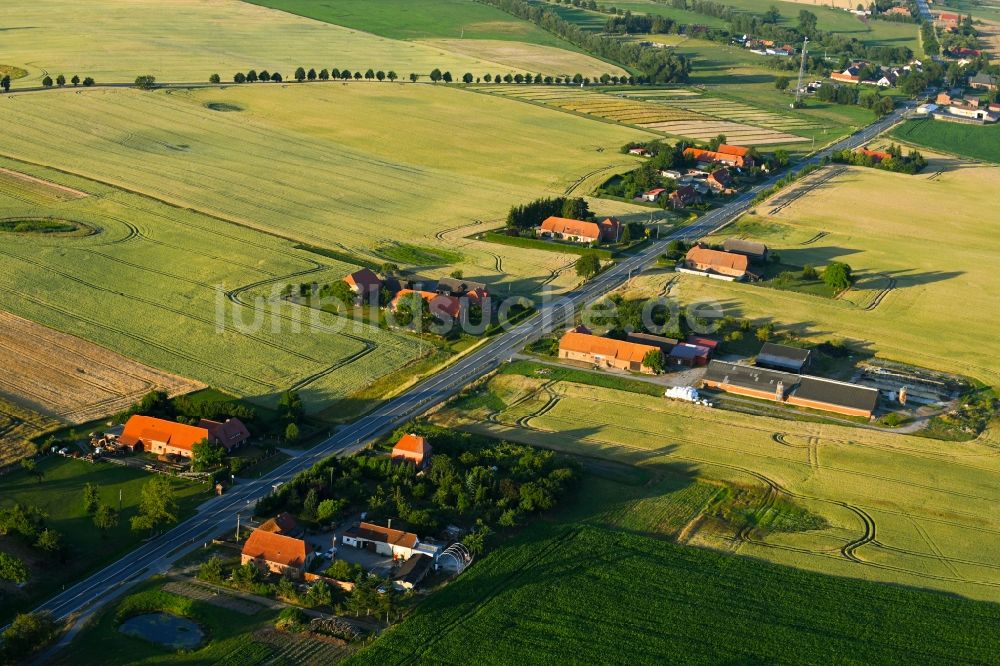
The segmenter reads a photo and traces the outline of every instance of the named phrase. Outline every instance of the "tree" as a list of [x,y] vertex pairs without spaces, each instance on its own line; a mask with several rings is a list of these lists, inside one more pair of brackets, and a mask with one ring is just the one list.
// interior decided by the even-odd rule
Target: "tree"
[[393,82],[398,79],[398,75],[395,71],[391,70],[387,73],[387,78],[392,82]]
[[148,530],[152,531],[159,525],[176,521],[177,503],[174,489],[168,478],[157,475],[150,479],[142,488],[137,515],[131,518],[131,526],[133,530]]
[[53,81],[51,77],[49,76],[45,76],[42,80],[42,85],[45,87],[50,87],[53,85]]
[[663,354],[660,349],[653,349],[646,353],[641,364],[652,370],[656,374],[661,374],[665,368]]
[[297,82],[303,82],[306,78],[306,72],[304,68],[300,66],[295,71],[294,76]]
[[326,523],[331,522],[334,517],[347,506],[347,501],[343,499],[334,500],[332,499],[326,499],[319,502],[316,512],[316,520],[320,523]]
[[307,73],[307,79],[310,81],[315,81],[317,78],[317,73],[315,69],[311,68]]
[[330,71],[330,77],[332,80],[336,80],[340,78],[341,74],[340,70],[336,68],[332,68]]
[[344,560],[337,559],[333,561],[323,574],[335,580],[346,581],[353,581],[358,579],[364,572],[363,568],[359,565],[350,563]]
[[463,543],[473,555],[478,555],[483,553],[486,547],[487,541],[492,531],[487,525],[481,525],[478,529],[474,530],[467,535],[463,541]]
[[345,81],[348,80],[352,78],[352,73],[349,69],[345,69],[341,71],[340,78]]
[[799,30],[806,35],[811,35],[815,32],[817,24],[817,18],[815,14],[807,10],[804,9],[799,11]]
[[251,562],[247,563],[234,569],[231,575],[231,580],[238,588],[247,589],[251,588],[260,578],[260,572],[256,565]]
[[285,431],[284,436],[286,443],[292,443],[296,442],[299,438],[300,434],[299,429],[296,423],[292,422],[287,424]]
[[241,72],[237,72],[233,77],[234,83],[238,84],[242,84],[246,82],[246,75]]
[[197,577],[201,580],[218,583],[222,581],[223,577],[223,568],[222,559],[218,556],[213,556],[199,566]]
[[410,293],[396,301],[395,310],[396,322],[402,326],[407,326],[416,322],[421,323],[429,317],[429,308],[427,303],[419,293]]
[[92,516],[96,511],[100,502],[99,492],[99,488],[96,484],[86,483],[83,489],[83,502],[86,513]]
[[430,72],[429,78],[435,83],[441,80],[442,76],[441,69],[435,68]]
[[195,471],[207,471],[221,466],[225,457],[225,449],[221,446],[215,443],[211,443],[207,439],[203,439],[192,446],[192,469]]
[[369,81],[375,78],[375,73],[373,69],[369,68],[364,74],[364,78]]
[[279,399],[278,406],[281,415],[285,420],[295,422],[299,420],[303,413],[303,406],[301,398],[298,392],[291,388],[283,393]]
[[307,605],[311,607],[328,606],[332,605],[332,594],[328,584],[321,580],[313,584],[308,590],[305,596],[305,601]]
[[384,81],[385,79],[385,72],[382,70],[378,70],[375,75],[376,79],[380,82]]
[[0,657],[4,659],[4,663],[20,663],[35,651],[47,644],[54,638],[59,628],[48,612],[18,614],[7,628],[2,632],[3,648]]
[[319,80],[326,81],[330,79],[330,73],[326,68],[321,69],[318,75]]
[[44,476],[44,471],[38,468],[36,463],[33,459],[27,458],[22,458],[20,461],[21,468],[29,475],[35,477],[37,482],[40,484]]
[[360,71],[356,71],[354,74],[354,80],[361,80],[362,78],[362,74]]
[[409,75],[409,79],[411,82],[415,82],[419,79],[419,75],[414,73],[410,73]]
[[468,73],[463,74],[462,79],[463,82],[467,84],[471,84],[474,80],[474,76],[470,73],[466,72]]
[[61,74],[56,77],[56,85],[60,87],[64,86],[66,82],[66,79],[64,75]]
[[396,264],[391,262],[387,262],[380,265],[379,270],[383,275],[387,276],[391,276],[395,274],[399,271],[399,266]]
[[258,81],[258,76],[256,70],[250,69],[247,73],[245,78],[247,83],[253,83]]
[[59,554],[62,550],[62,542],[60,533],[52,529],[46,528],[39,535],[34,545],[37,548],[49,554]]
[[275,72],[270,77],[271,81],[276,83],[280,83],[284,80],[280,72]]
[[83,81],[83,86],[88,87],[94,86],[95,84],[95,80],[91,77],[85,77]]
[[597,255],[593,253],[587,253],[579,257],[575,264],[575,269],[577,275],[586,279],[596,275],[600,270],[600,261]]
[[774,83],[776,89],[782,91],[786,90],[790,86],[790,81],[789,77],[785,76],[776,76]]
[[71,78],[71,82],[73,86],[75,86],[79,85],[80,81],[81,81],[79,75],[75,75]]
[[0,580],[5,580],[20,584],[26,583],[30,576],[27,568],[23,561],[16,557],[0,551]]
[[213,84],[218,84],[221,82],[221,78],[219,74],[215,73],[213,73],[209,78],[209,82]]
[[11,79],[9,75],[5,75],[0,81],[0,85],[4,90],[5,92],[9,92],[11,84]]
[[272,76],[267,70],[263,70],[258,73],[258,77],[259,81],[264,82],[268,82],[272,80]]
[[442,75],[442,80],[446,83],[451,83],[453,79],[451,74],[450,71],[445,71]]
[[134,85],[143,90],[149,90],[155,88],[155,76],[151,75],[140,75],[135,78]]
[[108,531],[117,527],[119,523],[118,511],[113,507],[107,504],[102,503],[96,509],[94,513],[93,520],[95,527],[102,533],[102,537],[106,537]]
[[756,329],[756,336],[759,341],[763,342],[767,342],[771,337],[773,333],[773,326],[770,324],[764,324]]
[[808,264],[803,267],[801,277],[805,280],[814,280],[818,278],[818,273],[814,267]]
[[848,264],[840,262],[833,262],[825,268],[822,275],[824,283],[831,287],[835,292],[839,292],[848,288],[852,282],[852,269]]

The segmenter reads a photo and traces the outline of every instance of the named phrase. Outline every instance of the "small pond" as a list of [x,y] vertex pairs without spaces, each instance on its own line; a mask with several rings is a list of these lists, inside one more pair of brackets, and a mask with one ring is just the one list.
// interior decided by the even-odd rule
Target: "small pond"
[[167,613],[158,612],[139,615],[130,618],[122,623],[118,630],[125,634],[138,637],[176,650],[183,649],[191,650],[200,646],[204,639],[204,632],[198,624],[188,619]]

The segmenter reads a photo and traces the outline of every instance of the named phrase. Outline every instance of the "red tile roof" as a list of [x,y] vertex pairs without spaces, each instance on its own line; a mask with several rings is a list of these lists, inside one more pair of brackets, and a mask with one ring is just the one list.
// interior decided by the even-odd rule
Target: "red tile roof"
[[629,342],[569,331],[562,336],[559,345],[560,350],[564,350],[579,353],[597,355],[632,362],[641,363],[649,351],[656,351],[660,348],[654,346]]
[[714,268],[720,268],[741,271],[746,271],[748,267],[748,258],[744,255],[714,250],[707,248],[697,246],[690,249],[686,256],[686,260],[701,265],[708,265]]
[[718,145],[717,152],[741,157],[746,157],[749,153],[750,149],[747,147],[727,144],[722,144]]
[[446,315],[456,320],[461,314],[462,305],[459,298],[427,291],[417,291],[409,289],[401,289],[396,295],[392,303],[392,308],[395,309],[402,298],[415,293],[420,295],[428,304],[430,312],[437,316]]
[[270,532],[278,534],[293,535],[301,533],[301,527],[295,518],[290,514],[286,512],[282,512],[275,516],[262,523],[258,529],[266,532]]
[[201,419],[196,426],[207,430],[209,441],[221,445],[228,451],[240,445],[249,439],[250,433],[246,426],[237,418],[231,418],[223,422],[219,422],[207,419]]
[[367,293],[374,289],[378,290],[383,282],[374,272],[367,268],[362,268],[345,277],[344,280],[349,285],[355,288],[360,292]]
[[430,453],[431,448],[426,438],[424,437],[412,434],[404,434],[393,447],[392,454],[394,457],[397,453],[413,453],[425,456]]
[[308,556],[312,551],[311,545],[302,540],[281,534],[255,529],[245,543],[242,550],[242,555],[255,559],[260,559],[264,561],[297,568],[304,568]]
[[540,227],[543,232],[554,233],[592,239],[599,239],[601,235],[601,231],[600,227],[597,223],[551,216],[542,222]]
[[135,415],[129,418],[119,439],[124,445],[133,446],[139,442],[147,443],[158,442],[180,449],[190,451],[195,443],[208,439],[210,433],[206,428],[194,426],[142,415]]
[[870,150],[865,148],[858,149],[861,154],[877,159],[878,161],[891,158],[891,156],[888,152]]
[[416,534],[393,529],[366,522],[361,522],[359,526],[350,528],[345,533],[345,535],[371,541],[379,542],[406,548],[414,548],[418,542],[418,538]]

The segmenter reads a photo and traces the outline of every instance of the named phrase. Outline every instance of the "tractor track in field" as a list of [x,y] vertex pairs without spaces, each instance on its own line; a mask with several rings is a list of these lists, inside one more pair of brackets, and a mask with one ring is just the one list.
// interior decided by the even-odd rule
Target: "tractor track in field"
[[870,304],[869,304],[863,309],[866,311],[873,311],[880,305],[886,296],[896,288],[897,282],[895,278],[885,275],[888,281],[888,285],[877,293]]
[[775,215],[781,212],[785,208],[846,171],[845,167],[834,167],[826,170],[818,174],[813,178],[803,183],[797,188],[789,192],[783,196],[779,195],[776,201],[777,205],[773,207],[768,211],[768,215]]
[[800,243],[801,246],[806,246],[811,245],[815,243],[829,235],[829,233],[825,231],[820,231],[812,237]]
[[586,173],[579,177],[564,189],[564,195],[567,196],[571,195],[581,185],[589,178],[600,173],[617,167],[617,165],[613,164],[598,168]]
[[463,229],[478,226],[484,224],[483,220],[475,219],[472,223],[460,225],[439,231],[434,234],[434,237],[439,241],[445,241],[445,236],[450,233]]

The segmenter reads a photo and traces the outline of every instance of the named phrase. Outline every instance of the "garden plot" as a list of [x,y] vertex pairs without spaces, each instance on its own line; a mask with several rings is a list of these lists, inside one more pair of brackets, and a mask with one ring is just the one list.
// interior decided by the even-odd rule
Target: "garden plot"
[[522,89],[510,86],[479,87],[482,91],[550,106],[615,122],[638,126],[652,131],[705,141],[724,133],[730,142],[745,145],[774,145],[798,143],[806,139],[790,133],[816,127],[810,122],[760,110],[750,106],[712,98],[701,99],[693,90],[654,90],[656,100],[645,99],[646,94],[632,96],[583,91],[575,88],[541,87]]

